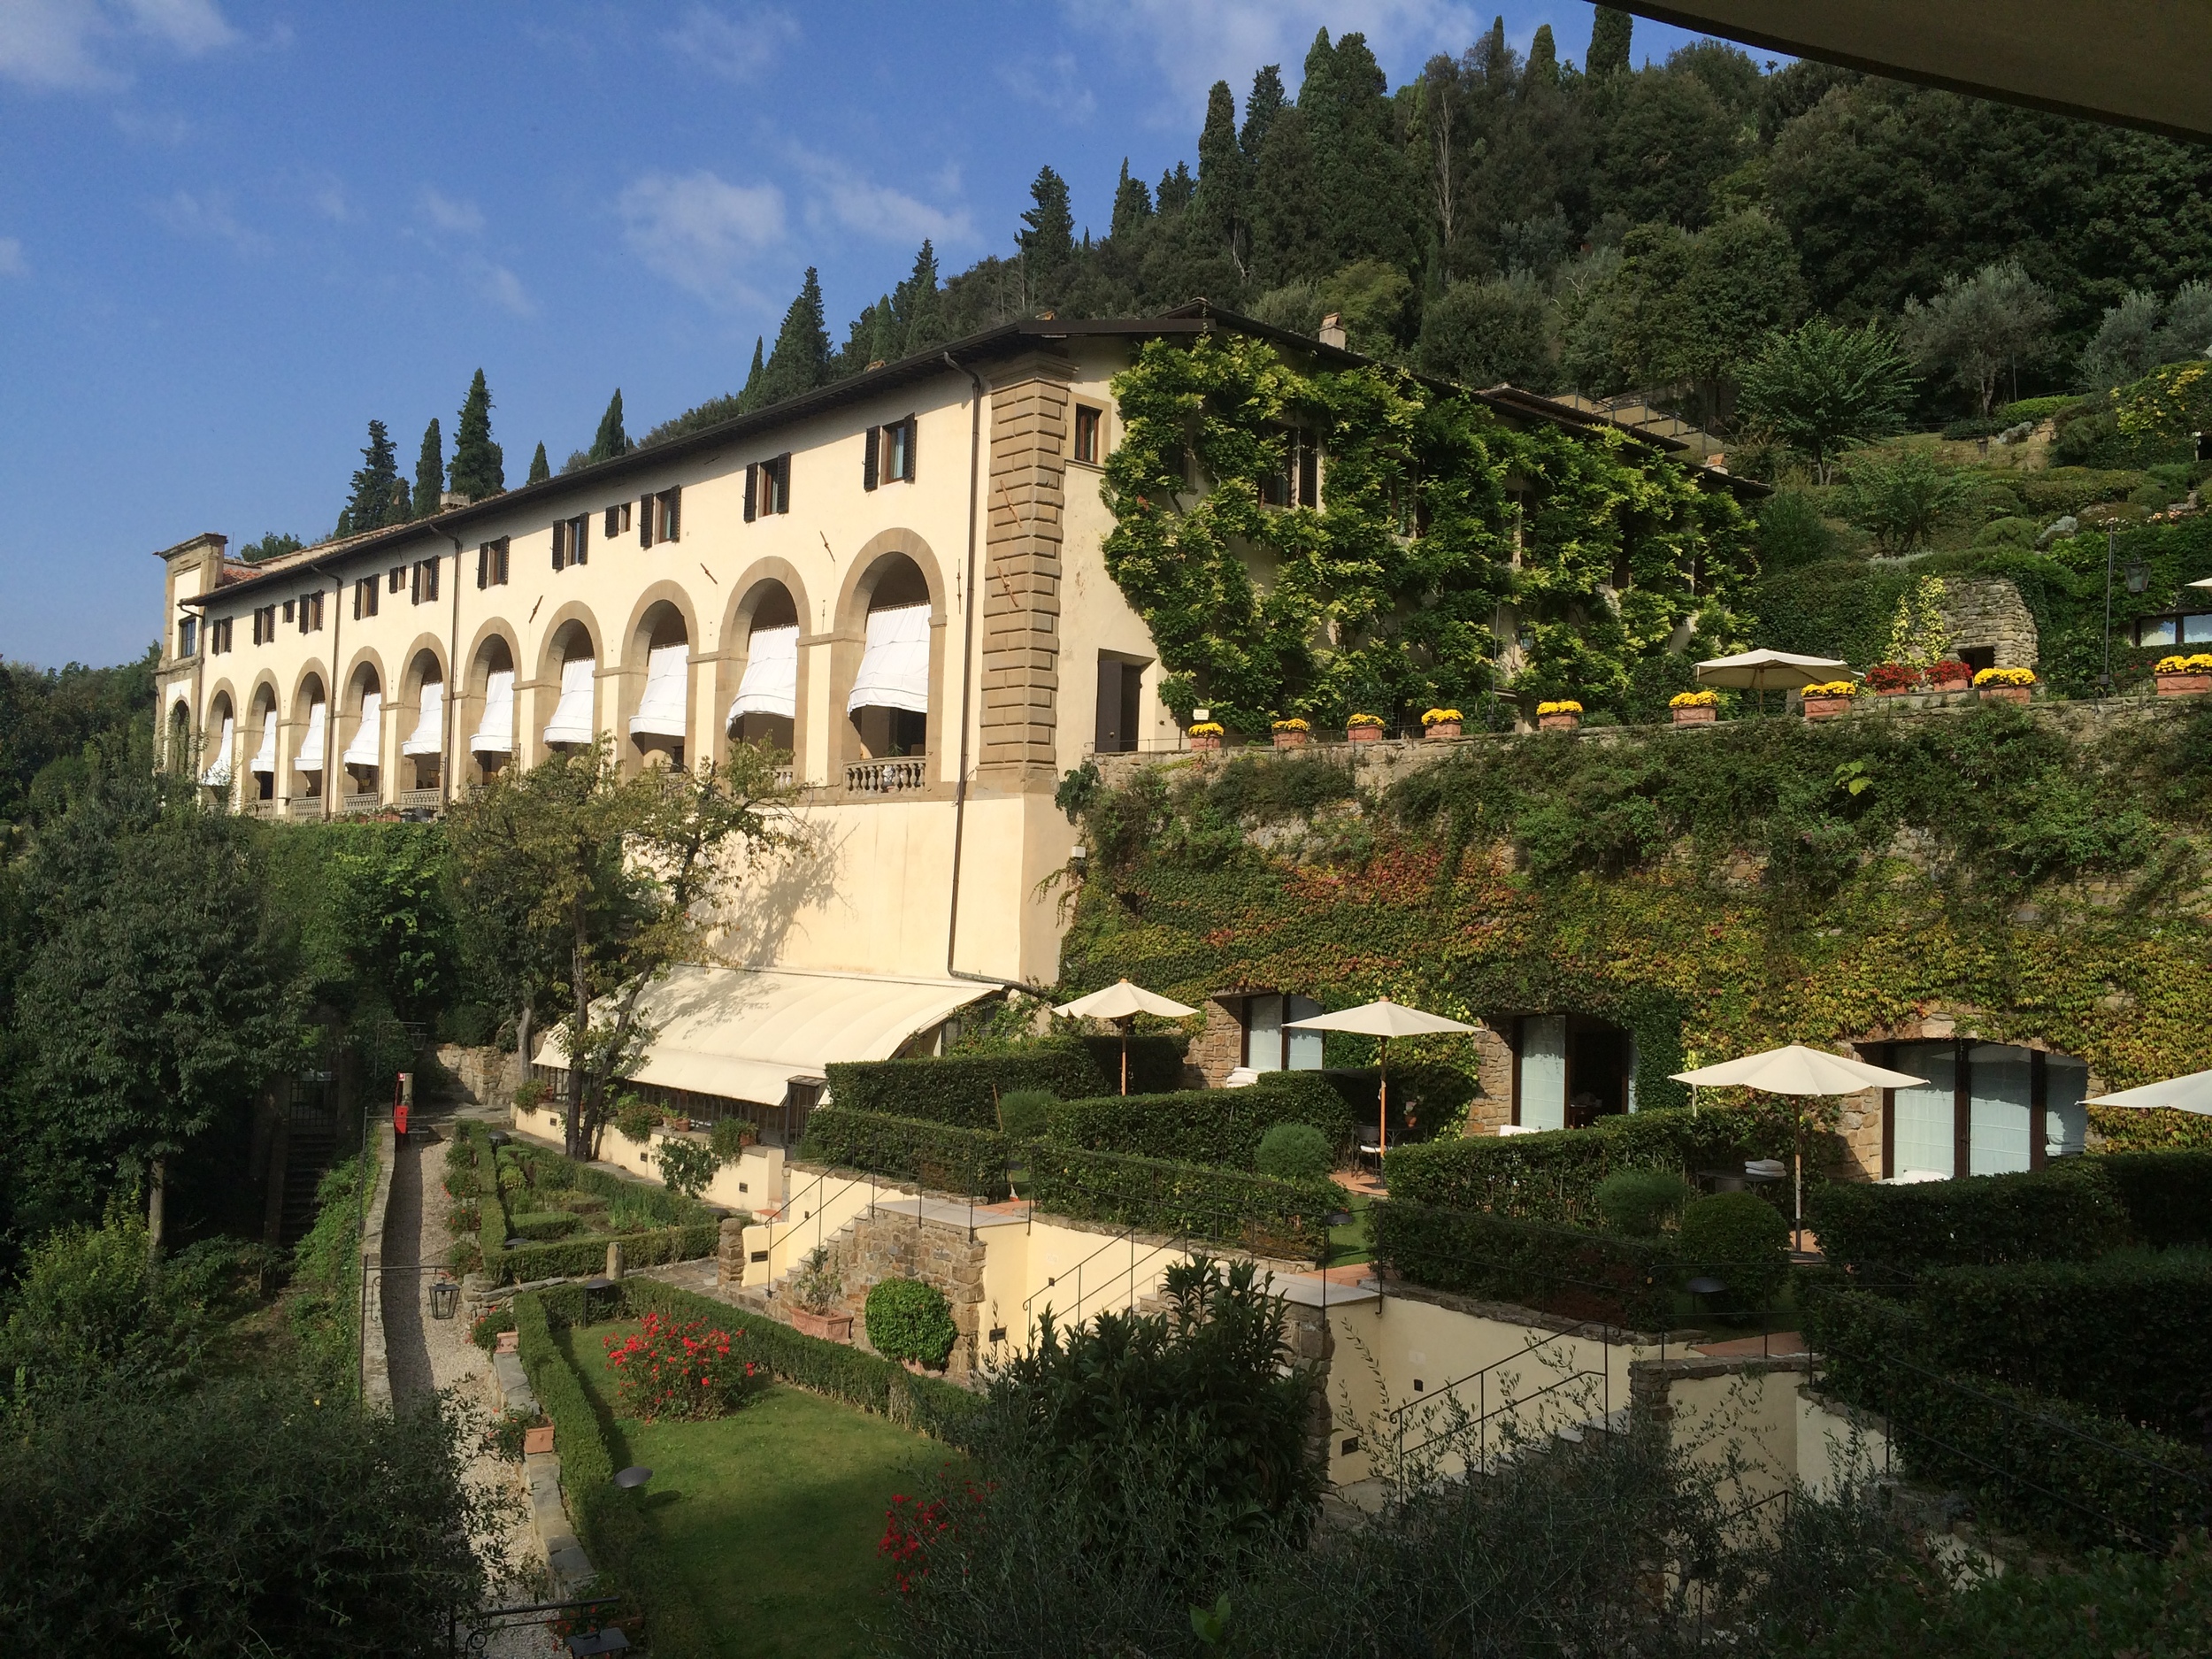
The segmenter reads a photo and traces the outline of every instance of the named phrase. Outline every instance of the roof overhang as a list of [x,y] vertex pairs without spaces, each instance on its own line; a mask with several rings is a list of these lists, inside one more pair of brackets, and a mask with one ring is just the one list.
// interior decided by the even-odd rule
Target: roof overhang
[[[743,970],[686,964],[672,970],[641,997],[638,1017],[657,1032],[636,1082],[770,1105],[781,1104],[792,1079],[816,1080],[829,1063],[889,1059],[911,1038],[995,991],[978,982],[772,968]],[[568,1050],[558,1030],[548,1035],[534,1056],[537,1064],[565,1068]]]
[[2212,138],[2212,101],[2206,97],[2205,75],[2212,57],[2212,6],[2197,0],[2106,0],[2089,7],[2076,0],[2008,0],[2005,4],[1901,0],[1618,0],[1624,9],[1647,18],[1752,46],[2062,114],[2140,128],[2192,142]]

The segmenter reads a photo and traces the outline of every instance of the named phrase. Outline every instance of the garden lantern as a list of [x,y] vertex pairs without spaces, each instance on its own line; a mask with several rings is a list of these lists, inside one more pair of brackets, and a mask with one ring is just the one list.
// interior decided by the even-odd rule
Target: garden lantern
[[450,1320],[457,1310],[459,1286],[449,1278],[442,1278],[434,1282],[430,1293],[431,1310],[434,1319]]
[[650,1479],[654,1471],[649,1467],[633,1465],[617,1472],[613,1477],[613,1482],[618,1487],[627,1490],[641,1487]]

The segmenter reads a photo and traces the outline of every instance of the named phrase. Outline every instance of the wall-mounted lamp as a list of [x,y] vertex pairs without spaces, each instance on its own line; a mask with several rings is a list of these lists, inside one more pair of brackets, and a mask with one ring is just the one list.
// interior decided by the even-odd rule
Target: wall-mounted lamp
[[2127,591],[2131,595],[2140,595],[2147,588],[2150,573],[2149,567],[2146,562],[2139,560],[2131,562],[2125,568],[2124,578]]

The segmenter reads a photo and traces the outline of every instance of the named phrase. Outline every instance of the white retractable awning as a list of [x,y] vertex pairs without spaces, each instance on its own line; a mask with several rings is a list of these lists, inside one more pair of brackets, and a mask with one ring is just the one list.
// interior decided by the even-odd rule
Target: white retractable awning
[[233,745],[234,740],[235,722],[232,717],[227,715],[222,720],[219,744],[202,775],[201,781],[204,786],[220,787],[227,785],[231,780]]
[[[636,1079],[648,1084],[772,1105],[782,1102],[794,1075],[818,1074],[831,1062],[890,1058],[905,1041],[970,1003],[995,994],[990,987],[969,982],[780,969],[741,970],[688,965],[674,969],[640,1000],[639,1018],[658,1030]],[[534,1056],[537,1064],[565,1068],[568,1054],[557,1030],[547,1037]]]
[[652,648],[649,657],[648,672],[637,714],[630,721],[631,734],[682,739],[686,734],[689,648],[686,642]]
[[572,657],[563,664],[560,696],[555,711],[542,735],[546,743],[590,744],[595,734],[593,703],[595,665],[594,657]]
[[442,716],[443,687],[441,680],[425,680],[419,691],[420,704],[419,719],[414,730],[403,742],[402,752],[404,756],[440,756],[442,752]]
[[514,672],[511,670],[491,671],[488,676],[483,718],[469,745],[472,752],[503,754],[513,752],[513,697]]
[[926,604],[873,610],[867,617],[864,654],[848,702],[848,713],[867,707],[892,708],[926,714],[929,703],[930,616]]
[[725,724],[733,726],[743,714],[754,712],[795,719],[799,630],[796,625],[756,628],[749,636],[747,665]]
[[250,764],[250,772],[273,774],[277,765],[277,736],[278,717],[276,710],[273,708],[265,710],[260,744]]
[[380,764],[382,724],[381,692],[372,691],[364,693],[357,730],[342,756],[342,764],[348,766],[376,767]]
[[296,764],[296,770],[305,772],[319,772],[324,769],[326,704],[319,700],[311,706],[306,732],[302,742]]

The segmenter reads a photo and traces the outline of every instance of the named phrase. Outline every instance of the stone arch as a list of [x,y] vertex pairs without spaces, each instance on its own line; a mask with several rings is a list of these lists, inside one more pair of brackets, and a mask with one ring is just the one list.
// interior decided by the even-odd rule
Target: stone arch
[[[217,680],[206,697],[204,733],[197,765],[202,779],[219,761],[228,760],[230,770],[230,784],[219,787],[224,796],[233,796],[239,785],[238,744],[246,723],[239,713],[236,695],[227,676]],[[232,723],[231,742],[226,747],[222,741],[223,723],[227,718]]]
[[[807,638],[811,611],[804,583],[796,567],[785,559],[772,557],[754,561],[733,588],[719,634],[720,649],[715,655],[714,720],[716,757],[725,757],[732,739],[728,711],[736,696],[750,658],[752,634],[756,626],[796,626],[803,641]],[[792,753],[796,765],[809,728],[808,692],[812,651],[799,650],[794,718],[788,721],[769,715],[749,716],[741,736]]]
[[274,672],[265,668],[254,677],[245,698],[244,734],[241,745],[238,784],[241,800],[274,802],[280,770],[265,772],[253,772],[250,763],[258,755],[268,713],[278,715],[277,754],[282,755],[284,740],[283,703]]
[[[334,710],[330,718],[331,769],[328,775],[337,781],[340,802],[353,795],[380,795],[386,774],[385,756],[388,749],[392,715],[384,705],[391,692],[381,656],[373,647],[362,647],[353,653]],[[378,699],[377,760],[373,764],[342,763],[342,758],[352,749],[372,695]]]
[[[595,663],[590,726],[595,733],[606,726],[600,714],[598,680],[611,672],[603,631],[588,604],[572,600],[549,618],[541,636],[523,726],[521,759],[533,764],[550,752],[543,734],[561,702],[563,672],[568,662],[582,656]],[[518,680],[518,702],[521,702],[522,685]]]
[[[284,794],[319,798],[325,795],[333,749],[329,702],[330,675],[319,658],[311,658],[295,679],[289,718],[280,727],[280,788]],[[318,705],[322,706],[321,764],[311,772],[300,769],[303,748],[314,728]]]
[[[425,790],[440,788],[446,756],[452,749],[455,714],[449,698],[453,689],[442,641],[434,635],[425,631],[405,650],[396,686],[390,691],[394,725],[395,783],[399,790]],[[411,755],[404,751],[420,721],[425,685],[433,683],[440,687],[439,753],[434,756]]]
[[[693,741],[691,711],[695,695],[691,663],[699,660],[702,640],[690,595],[679,583],[665,580],[650,584],[636,600],[618,645],[620,651],[615,701],[617,749],[625,769],[659,755],[679,764],[695,757],[700,749]],[[634,733],[631,724],[641,710],[654,649],[684,644],[688,651],[683,687],[683,735]]]
[[[458,683],[448,690],[452,737],[449,747],[455,757],[456,780],[479,784],[517,758],[522,741],[518,716],[525,704],[521,691],[521,653],[515,630],[503,619],[482,624],[471,641],[457,678]],[[472,739],[482,727],[490,676],[498,671],[511,676],[506,750],[482,751],[473,747]]]
[[[949,597],[942,569],[925,539],[910,530],[892,527],[871,538],[851,562],[838,598],[831,639],[831,703],[833,780],[843,780],[843,768],[898,752],[933,757],[941,768],[948,717],[944,665]],[[872,610],[925,602],[929,607],[928,713],[920,718],[919,741],[914,741],[913,722],[895,718],[891,710],[862,710],[849,716],[846,707],[864,654],[868,615]]]

